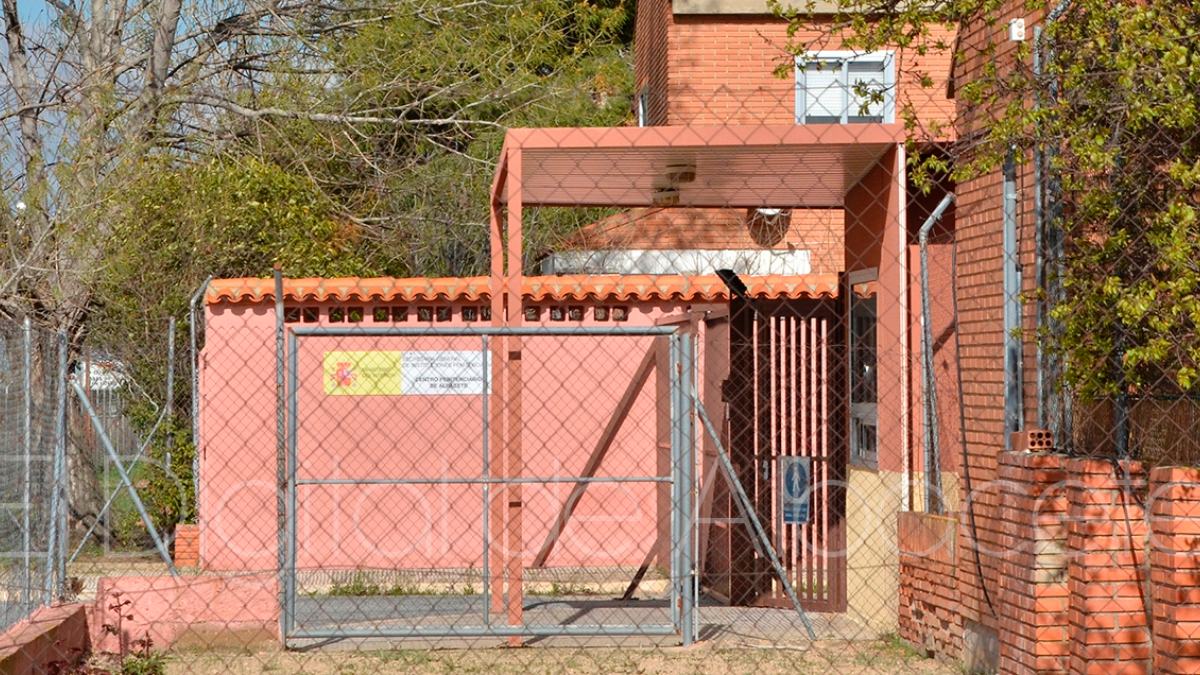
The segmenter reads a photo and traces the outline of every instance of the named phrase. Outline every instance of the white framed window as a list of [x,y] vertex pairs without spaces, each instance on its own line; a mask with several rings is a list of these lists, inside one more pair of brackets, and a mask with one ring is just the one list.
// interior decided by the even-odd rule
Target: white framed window
[[895,119],[895,79],[894,54],[890,51],[859,53],[847,51],[820,51],[796,59],[796,120],[798,124],[843,123],[893,123]]

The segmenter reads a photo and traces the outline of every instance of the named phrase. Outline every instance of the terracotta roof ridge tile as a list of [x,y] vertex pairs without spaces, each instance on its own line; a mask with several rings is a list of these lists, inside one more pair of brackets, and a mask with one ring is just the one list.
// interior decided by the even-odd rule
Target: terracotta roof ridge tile
[[[728,299],[728,291],[716,276],[652,275],[563,275],[559,276],[530,276],[523,279],[523,295],[535,301],[554,301],[613,298],[623,301],[680,299],[689,301]],[[426,300],[479,301],[490,297],[490,277],[438,278],[369,278],[341,277],[337,278],[293,278],[284,280],[285,299],[295,302],[352,301],[404,302]],[[764,298],[831,297],[837,295],[837,276],[828,274],[811,274],[798,276],[784,275],[744,276],[751,295]],[[259,278],[216,279],[210,284],[206,294],[207,304],[249,302],[258,303],[274,300],[274,280]]]

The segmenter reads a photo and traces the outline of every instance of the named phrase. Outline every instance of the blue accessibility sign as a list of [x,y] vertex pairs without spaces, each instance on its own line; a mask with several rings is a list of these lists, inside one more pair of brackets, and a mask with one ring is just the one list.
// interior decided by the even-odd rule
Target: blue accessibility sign
[[781,504],[780,511],[785,524],[801,524],[809,522],[810,518],[811,470],[811,457],[783,456],[779,458],[779,474],[781,483],[779,492]]

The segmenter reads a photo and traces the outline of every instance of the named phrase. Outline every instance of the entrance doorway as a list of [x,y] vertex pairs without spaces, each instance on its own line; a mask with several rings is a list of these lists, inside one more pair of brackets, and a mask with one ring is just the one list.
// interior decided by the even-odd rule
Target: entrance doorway
[[[708,322],[708,369],[718,365],[716,351],[723,340],[728,351],[726,374],[719,386],[719,397],[724,416],[723,431],[735,469],[773,544],[805,610],[837,613],[846,609],[846,461],[847,457],[846,372],[847,355],[842,304],[837,298],[755,301],[753,308],[743,301],[733,300],[726,322]],[[705,478],[701,507],[703,578],[707,591],[735,605],[787,607],[791,604],[768,561],[752,545],[750,532],[733,506],[728,484],[714,473],[714,451],[706,443],[702,473]],[[809,467],[808,509],[784,508],[784,469],[799,462]],[[714,405],[716,396],[710,391],[706,397]]]

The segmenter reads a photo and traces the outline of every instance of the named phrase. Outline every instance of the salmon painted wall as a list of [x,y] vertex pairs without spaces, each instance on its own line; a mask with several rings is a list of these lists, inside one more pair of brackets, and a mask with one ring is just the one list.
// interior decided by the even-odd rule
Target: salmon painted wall
[[[932,321],[934,380],[937,402],[938,423],[937,430],[940,453],[940,470],[946,474],[957,474],[961,464],[962,450],[957,377],[958,357],[955,339],[956,326],[951,298],[953,279],[953,243],[931,242],[927,249],[930,289],[930,313]],[[925,424],[923,402],[925,384],[922,375],[922,334],[921,261],[919,245],[910,245],[908,249],[910,280],[910,332],[913,405],[911,438],[915,449],[912,465],[916,471],[924,472],[923,437]],[[943,483],[945,501],[953,506],[959,503],[961,495],[949,491],[951,485]]]
[[[208,306],[205,345],[201,358],[201,556],[204,567],[222,570],[269,569],[276,567],[274,317],[270,303],[222,303]],[[299,351],[298,478],[411,478],[479,476],[482,471],[483,408],[479,395],[342,396],[325,394],[323,356],[331,350],[481,350],[480,337],[304,337]],[[298,566],[304,568],[482,567],[482,489],[478,486],[373,486],[299,486],[297,500]],[[525,476],[578,476],[655,337],[536,337],[525,338],[522,357],[523,401],[522,456]],[[669,514],[657,512],[655,497],[661,486],[644,483],[590,485],[546,565],[551,566],[637,565],[660,533],[669,532]],[[651,373],[597,475],[655,475],[658,462],[655,378]],[[524,485],[523,557],[531,563],[573,485]],[[551,327],[578,325],[648,325],[687,308],[684,302],[629,303],[628,322],[595,321],[592,303],[565,303],[554,307],[583,307],[585,320],[551,321],[547,304],[538,322]],[[461,309],[482,303],[410,303],[406,326],[418,328],[417,306],[450,307],[452,319],[434,326],[463,326]],[[319,309],[319,324],[328,324],[331,304],[309,304]],[[365,307],[364,326],[374,326],[370,302]],[[501,466],[500,448],[491,448],[494,466]]]
[[907,335],[910,317],[905,307],[907,274],[904,270],[906,231],[904,221],[905,181],[903,176],[904,156],[902,147],[889,151],[846,196],[846,239],[845,264],[848,271],[876,268],[878,272],[877,336],[878,388],[878,469],[899,472],[905,465],[905,450],[909,443],[906,423],[910,410],[909,369],[906,362],[910,353]]

